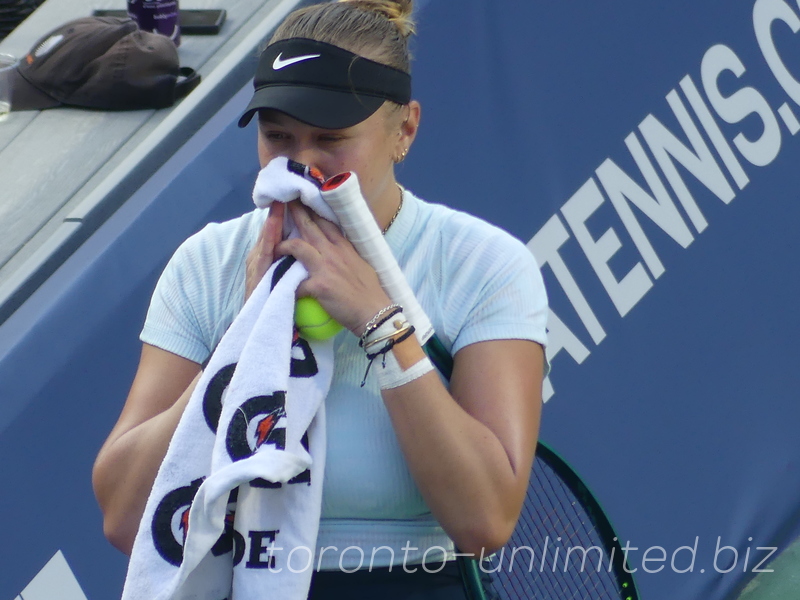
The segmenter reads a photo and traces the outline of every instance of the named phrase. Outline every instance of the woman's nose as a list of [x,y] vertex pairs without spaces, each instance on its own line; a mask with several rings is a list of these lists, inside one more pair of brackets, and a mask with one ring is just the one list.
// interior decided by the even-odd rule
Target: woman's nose
[[289,158],[295,161],[303,164],[309,167],[314,168],[324,173],[320,150],[310,146],[301,146],[294,149]]

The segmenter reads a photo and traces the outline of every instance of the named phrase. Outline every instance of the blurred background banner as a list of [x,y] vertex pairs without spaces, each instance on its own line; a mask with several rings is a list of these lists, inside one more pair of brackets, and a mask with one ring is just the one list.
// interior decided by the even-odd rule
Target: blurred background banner
[[[720,600],[732,597],[800,534],[800,446],[797,442],[800,318],[797,311],[800,208],[800,5],[796,0],[721,0],[530,2],[467,0],[418,1],[419,31],[415,45],[414,94],[424,106],[421,132],[408,158],[398,169],[398,180],[422,197],[479,215],[525,241],[541,265],[551,302],[549,355],[553,370],[546,384],[541,437],[569,460],[597,495],[618,532],[645,600]],[[36,600],[21,592],[36,578],[57,580],[90,600],[119,597],[127,560],[104,540],[90,484],[91,463],[118,414],[138,361],[138,334],[154,283],[177,244],[210,220],[228,219],[251,208],[250,192],[257,170],[254,127],[239,131],[234,124],[249,97],[249,85],[227,102],[0,327],[0,509],[5,516],[0,556],[0,598]]]
[[400,175],[429,200],[449,203],[493,221],[527,243],[542,266],[551,302],[549,354],[553,371],[546,386],[542,438],[563,453],[596,493],[625,543],[644,599],[715,599],[734,594],[775,547],[782,550],[797,533],[800,482],[798,333],[800,186],[800,7],[794,0],[638,2],[490,3],[476,1],[428,3],[421,19],[414,88],[423,104],[422,133]]

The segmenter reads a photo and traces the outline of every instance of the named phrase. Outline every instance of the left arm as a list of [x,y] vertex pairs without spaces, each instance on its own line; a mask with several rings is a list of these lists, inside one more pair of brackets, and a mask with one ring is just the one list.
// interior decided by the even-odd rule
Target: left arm
[[[449,393],[433,371],[405,385],[381,392],[410,470],[429,508],[460,550],[486,556],[505,544],[513,531],[525,498],[537,439],[541,409],[541,390],[543,363],[543,349],[538,343],[522,340],[499,340],[476,343],[465,347],[456,354]],[[422,350],[413,336],[393,349],[400,364],[412,364],[422,356]]]

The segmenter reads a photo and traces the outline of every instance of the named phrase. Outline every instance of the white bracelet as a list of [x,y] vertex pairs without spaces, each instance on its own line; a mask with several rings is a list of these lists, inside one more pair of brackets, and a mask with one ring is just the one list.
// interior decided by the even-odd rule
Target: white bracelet
[[389,389],[399,387],[408,383],[416,379],[433,370],[434,368],[427,355],[405,371],[401,368],[392,351],[385,355],[385,367],[383,363],[375,367],[378,372],[378,381],[381,390]]

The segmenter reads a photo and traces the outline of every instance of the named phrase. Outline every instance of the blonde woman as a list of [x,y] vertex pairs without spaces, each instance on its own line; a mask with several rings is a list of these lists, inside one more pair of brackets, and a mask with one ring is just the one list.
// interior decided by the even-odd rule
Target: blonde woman
[[[232,221],[208,227],[185,242],[171,260],[157,286],[141,337],[143,344],[140,365],[120,417],[98,457],[93,479],[109,540],[129,553],[149,492],[172,435],[204,363],[254,287],[278,257],[294,255],[310,272],[297,294],[313,296],[346,329],[335,338],[335,376],[326,402],[328,437],[322,512],[311,598],[465,598],[453,558],[454,547],[479,559],[504,545],[513,531],[525,496],[538,433],[544,364],[546,297],[538,267],[522,243],[475,217],[424,201],[396,183],[394,166],[409,153],[420,125],[421,105],[412,99],[408,39],[413,32],[411,0],[352,0],[309,6],[288,15],[261,56],[254,83],[254,96],[239,125],[257,121],[260,165],[282,155],[318,169],[326,178],[344,171],[356,171],[369,207],[434,328],[455,360],[449,386],[434,370],[422,369],[420,377],[394,387],[384,386],[374,372],[361,384],[368,361],[359,343],[367,325],[392,304],[373,271],[336,227],[295,203],[254,211]],[[399,364],[409,367],[428,359],[413,335],[390,349]],[[300,231],[300,238],[281,240],[282,223],[287,209]]]

